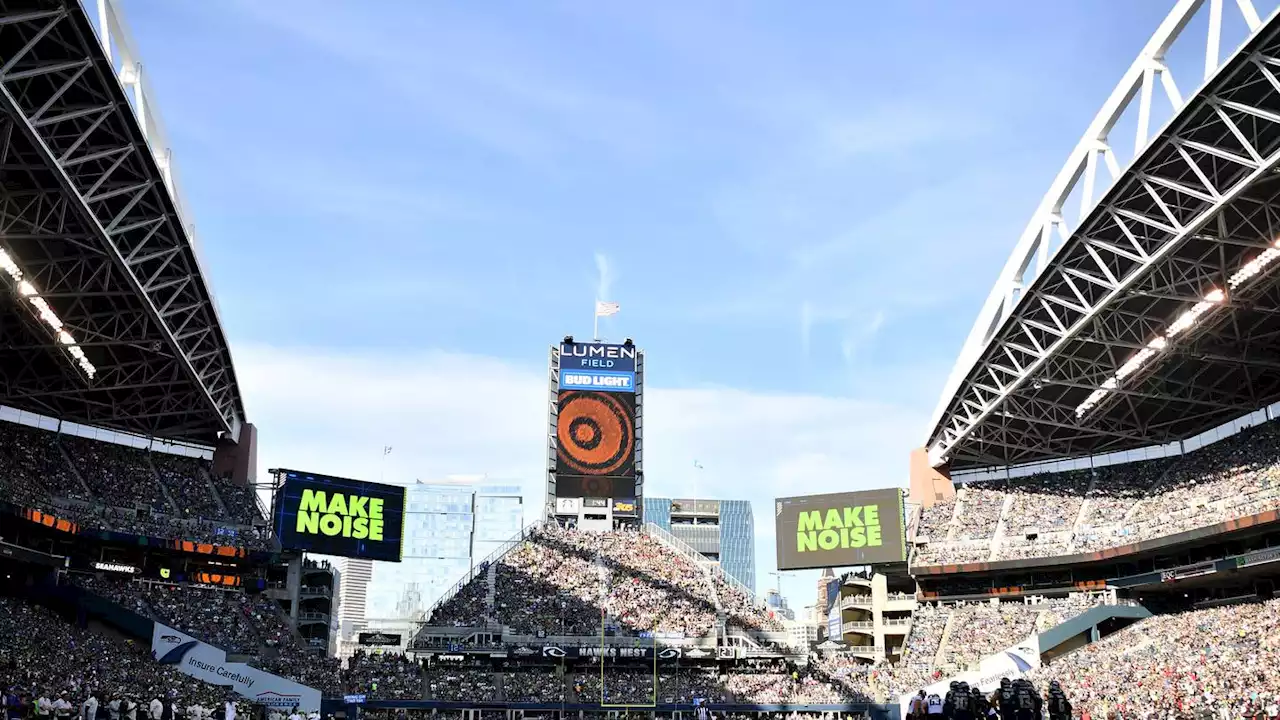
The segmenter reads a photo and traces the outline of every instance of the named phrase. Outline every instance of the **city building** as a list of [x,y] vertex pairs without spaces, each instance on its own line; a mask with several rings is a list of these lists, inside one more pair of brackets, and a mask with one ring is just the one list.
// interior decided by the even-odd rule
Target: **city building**
[[787,620],[795,620],[796,614],[788,605],[786,600],[777,589],[771,589],[766,592],[765,599],[767,606],[773,610],[778,616]]
[[755,560],[753,515],[750,501],[740,500],[675,499],[646,497],[643,501],[644,520],[658,525],[720,567],[754,593],[755,589]]
[[869,661],[875,661],[887,658],[896,662],[900,657],[916,605],[915,584],[908,575],[890,577],[877,573],[848,573],[836,582],[836,600],[831,609],[832,624],[828,637],[844,642],[846,650]]
[[818,643],[818,625],[807,620],[813,609],[809,608],[810,612],[805,614],[806,620],[797,621],[789,620],[784,623],[788,632],[792,646],[799,649],[810,649]]
[[400,620],[421,618],[440,597],[466,575],[473,565],[482,562],[520,532],[523,521],[523,501],[520,485],[512,483],[499,484],[487,482],[482,478],[466,478],[435,482],[419,482],[406,487],[402,560],[398,563],[377,563],[369,586],[365,628]]
[[341,558],[339,569],[339,599],[338,608],[340,635],[345,638],[363,626],[366,618],[366,608],[368,589],[373,573],[373,561],[360,558]]

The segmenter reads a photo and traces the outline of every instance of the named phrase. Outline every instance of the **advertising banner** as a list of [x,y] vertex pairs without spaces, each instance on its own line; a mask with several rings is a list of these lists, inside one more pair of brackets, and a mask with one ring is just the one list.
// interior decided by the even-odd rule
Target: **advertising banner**
[[275,503],[275,530],[283,548],[330,555],[394,562],[400,562],[405,487],[394,486],[293,471],[283,471],[284,482]]
[[[938,681],[930,685],[915,690],[925,689],[927,695],[935,693],[943,697],[953,681],[964,681],[971,687],[978,687],[983,693],[989,693],[997,689],[1002,678],[1017,679],[1021,678],[1040,666],[1040,652],[1038,635],[1032,635],[1024,642],[988,656],[981,660],[977,669],[961,673]],[[907,717],[908,706],[915,692],[910,692],[900,697],[901,717]]]
[[637,502],[635,498],[614,498],[612,508],[612,514],[616,516],[635,516],[637,513]]
[[654,659],[656,654],[658,660],[676,660],[682,657],[682,649],[677,647],[643,647],[585,646],[557,646],[545,646],[541,648],[541,656],[547,658],[600,658],[623,659]]
[[561,370],[559,389],[564,390],[570,389],[599,390],[613,392],[634,392],[634,373],[595,371],[567,371]]
[[561,344],[559,390],[586,390],[616,393],[634,393],[637,349],[633,346],[613,345],[594,343]]
[[580,370],[635,373],[638,348],[633,346],[597,343],[562,343],[560,347],[560,367],[562,371],[567,370],[575,371]]
[[905,562],[906,557],[903,516],[903,491],[898,488],[783,498],[775,500],[777,566],[780,571]]
[[160,623],[153,623],[152,654],[159,663],[173,665],[183,673],[212,685],[231,688],[237,695],[272,708],[287,710],[296,706],[303,711],[320,710],[321,694],[319,690],[308,687],[242,663],[228,663],[224,651]]
[[401,642],[402,636],[397,634],[378,632],[363,632],[358,634],[358,644],[369,646],[399,646]]
[[1167,583],[1212,574],[1216,571],[1216,562],[1211,561],[1185,566],[1161,572],[1161,582]]
[[[635,399],[634,394],[575,390],[561,390],[558,396],[556,476],[609,477],[633,478],[635,473],[636,430],[635,425]],[[567,493],[566,496],[595,497],[613,497],[605,495]],[[634,496],[634,492],[617,494],[618,497]]]
[[1280,548],[1271,548],[1257,551],[1243,555],[1234,558],[1237,568],[1240,568],[1280,561]]

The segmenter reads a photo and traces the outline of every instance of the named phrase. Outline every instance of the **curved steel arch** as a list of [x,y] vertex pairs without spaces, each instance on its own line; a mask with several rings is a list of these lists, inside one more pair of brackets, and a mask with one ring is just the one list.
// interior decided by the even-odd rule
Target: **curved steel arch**
[[[68,326],[75,329],[103,372],[91,381],[72,382],[54,375],[34,377],[25,366],[6,379],[6,401],[81,422],[157,435],[211,440],[222,432],[236,438],[244,421],[244,409],[229,346],[195,240],[195,229],[179,188],[172,153],[139,59],[116,0],[84,0],[96,9],[98,27],[80,0],[0,0],[0,114],[6,139],[0,156],[22,155],[29,188],[38,188],[37,198],[3,215],[6,220],[18,217],[47,236],[25,241],[17,255],[27,271],[41,278],[41,291]],[[74,395],[75,400],[52,405],[47,398]],[[164,388],[163,395],[138,395]]]
[[[1139,242],[1110,242],[1088,238],[1086,251],[1095,259],[1096,268],[1062,267],[1060,251],[1089,232],[1089,220],[1105,213],[1132,239],[1126,223],[1149,231],[1148,216],[1114,202],[1117,189],[1136,177],[1137,168],[1168,136],[1170,131],[1151,131],[1152,102],[1160,92],[1175,109],[1170,128],[1186,120],[1188,112],[1209,103],[1208,90],[1275,23],[1280,10],[1262,20],[1250,0],[1232,2],[1249,31],[1236,53],[1220,58],[1224,0],[1179,0],[1135,59],[1086,130],[1035,211],[986,300],[952,370],[930,422],[927,444],[932,464],[944,464],[952,451],[1051,356],[1059,341],[1070,339],[1078,327],[1066,320],[1092,319],[1162,257]],[[1218,177],[1206,177],[1200,157],[1259,172],[1259,177],[1270,171],[1270,158],[1260,156],[1230,117],[1239,113],[1270,122],[1280,117],[1240,104],[1214,107],[1240,141],[1217,145],[1174,137],[1179,152],[1188,158],[1191,182],[1146,169],[1138,188],[1153,197],[1155,218],[1163,222],[1169,211],[1160,198],[1162,192],[1205,201],[1205,211],[1221,209],[1227,188],[1243,189]],[[1207,14],[1208,33],[1201,40],[1205,61],[1197,92],[1184,99],[1165,60],[1168,50],[1201,11]],[[1121,169],[1111,134],[1130,109],[1138,111],[1133,160]],[[1036,296],[1051,275],[1066,282],[1068,307],[1057,306],[1064,296]],[[1016,317],[1031,305],[1043,305],[1050,322],[1027,325]],[[1135,263],[1123,275],[1107,270],[1115,257]],[[1065,205],[1073,195],[1080,199],[1079,218],[1065,217]],[[1155,231],[1175,230],[1174,236],[1191,225],[1173,220]],[[1102,193],[1099,165],[1106,168],[1113,184]],[[1271,78],[1271,57],[1264,57],[1259,66]],[[1022,332],[1019,341],[1009,342],[1010,332]],[[1171,250],[1176,243],[1168,243],[1160,250]]]

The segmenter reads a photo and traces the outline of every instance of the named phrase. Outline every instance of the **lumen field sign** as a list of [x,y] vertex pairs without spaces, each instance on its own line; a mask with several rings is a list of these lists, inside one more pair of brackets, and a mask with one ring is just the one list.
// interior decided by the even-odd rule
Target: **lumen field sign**
[[792,570],[897,563],[905,561],[905,542],[903,524],[903,493],[899,488],[782,498],[775,501],[778,570]]
[[284,480],[276,499],[273,513],[276,533],[283,548],[323,554],[396,562],[400,562],[405,488],[295,471],[283,471]]

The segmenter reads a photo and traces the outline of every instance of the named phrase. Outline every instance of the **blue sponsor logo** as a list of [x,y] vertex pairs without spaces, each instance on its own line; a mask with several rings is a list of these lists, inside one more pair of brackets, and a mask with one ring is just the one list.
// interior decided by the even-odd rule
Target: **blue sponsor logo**
[[562,369],[560,375],[560,389],[591,390],[618,392],[635,392],[634,373],[625,372],[588,371]]

